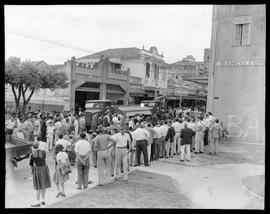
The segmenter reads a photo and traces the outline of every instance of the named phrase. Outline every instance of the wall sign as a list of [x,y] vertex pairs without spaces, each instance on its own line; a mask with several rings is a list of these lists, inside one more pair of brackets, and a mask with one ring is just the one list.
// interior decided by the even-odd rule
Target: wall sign
[[261,66],[265,65],[265,60],[246,60],[242,61],[218,61],[216,62],[216,66],[232,66],[230,67],[239,66]]

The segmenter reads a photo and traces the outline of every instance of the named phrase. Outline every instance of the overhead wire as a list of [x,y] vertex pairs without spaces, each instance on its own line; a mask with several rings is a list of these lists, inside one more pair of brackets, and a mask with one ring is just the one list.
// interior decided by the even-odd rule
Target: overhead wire
[[[36,36],[29,35],[22,33],[17,32],[10,30],[9,31],[10,33],[26,38],[35,40],[50,44],[59,46],[75,50],[82,52],[95,54],[101,56],[107,56],[107,57],[109,56],[105,54],[101,54],[97,52],[91,51],[87,49],[74,47],[72,46],[61,43],[51,40],[43,39],[35,37]],[[178,58],[179,59],[170,60],[171,62],[166,64],[171,64],[182,60]]]
[[100,56],[106,56],[106,54],[100,54],[97,52],[92,51],[82,48],[78,48],[64,44],[57,42],[56,42],[52,40],[48,40],[39,38],[29,35],[13,31],[9,30],[10,33],[17,35],[22,37],[31,39],[43,42],[50,44],[51,44],[63,47],[75,50],[82,52],[90,53],[99,55]]

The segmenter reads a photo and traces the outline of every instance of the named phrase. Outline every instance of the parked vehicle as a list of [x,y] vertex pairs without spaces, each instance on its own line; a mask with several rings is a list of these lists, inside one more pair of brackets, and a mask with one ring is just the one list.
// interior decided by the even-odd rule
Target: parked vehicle
[[5,137],[5,141],[6,159],[6,167],[10,167],[8,168],[11,169],[12,172],[14,169],[14,167],[17,167],[17,162],[30,157],[31,151],[32,142],[31,142],[27,140],[15,137],[11,135],[6,135]]
[[133,116],[137,114],[151,115],[152,117],[153,112],[153,108],[151,107],[147,107],[139,105],[113,105],[113,102],[110,100],[88,100],[90,101],[86,101],[85,109],[85,122],[87,130],[92,129],[91,124],[92,126],[92,119],[94,115],[94,114],[98,114],[98,118],[99,117],[109,116],[111,122],[112,116],[113,114],[118,113],[122,114],[125,118]]

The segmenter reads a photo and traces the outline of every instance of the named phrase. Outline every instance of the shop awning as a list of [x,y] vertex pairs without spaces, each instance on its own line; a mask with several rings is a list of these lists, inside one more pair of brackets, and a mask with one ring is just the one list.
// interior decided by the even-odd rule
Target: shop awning
[[182,99],[185,100],[183,99],[190,100],[204,100],[205,102],[206,98],[201,97],[187,96],[183,96]]
[[111,63],[120,64],[121,64],[121,62],[120,58],[109,58],[109,60]]
[[92,59],[77,59],[77,62],[82,63],[96,63],[100,61],[100,58],[94,58]]
[[132,97],[143,97],[145,95],[142,93],[131,92],[130,95]]
[[170,96],[172,94],[168,93],[170,94],[166,94],[155,98],[155,100],[159,100],[166,97]]
[[122,87],[121,86],[112,84],[107,84],[107,93],[123,94],[126,92],[122,89]]

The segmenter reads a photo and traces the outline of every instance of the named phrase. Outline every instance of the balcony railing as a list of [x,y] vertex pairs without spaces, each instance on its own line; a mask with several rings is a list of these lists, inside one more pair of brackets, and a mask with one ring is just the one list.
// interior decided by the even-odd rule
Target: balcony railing
[[144,78],[143,81],[143,85],[146,86],[154,87],[163,88],[167,88],[167,81],[161,80],[152,79],[148,78]]
[[130,76],[130,82],[131,84],[140,85],[142,84],[142,78],[138,77]]

